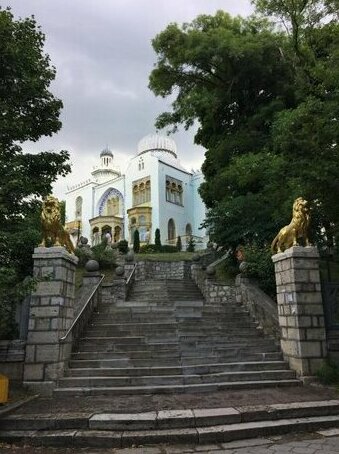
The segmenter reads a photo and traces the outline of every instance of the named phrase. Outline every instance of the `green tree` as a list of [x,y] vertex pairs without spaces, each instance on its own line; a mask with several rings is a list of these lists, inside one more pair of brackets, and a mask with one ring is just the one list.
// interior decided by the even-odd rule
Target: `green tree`
[[[174,130],[182,123],[187,129],[197,121],[199,127],[194,141],[207,149],[203,166],[205,181],[199,190],[209,210],[205,225],[209,227],[212,236],[217,242],[235,246],[241,242],[265,244],[273,238],[279,227],[289,222],[293,199],[301,195],[312,202],[315,236],[325,226],[339,225],[339,209],[333,207],[339,195],[339,167],[334,163],[338,161],[338,48],[339,27],[322,1],[274,1],[255,2],[263,12],[263,4],[289,6],[289,15],[284,16],[288,28],[278,27],[267,17],[231,18],[227,13],[219,12],[214,16],[200,16],[190,23],[182,26],[171,24],[153,40],[153,46],[158,56],[158,61],[150,76],[150,87],[156,95],[164,97],[175,95],[171,112],[162,113],[157,120],[157,127],[172,126]],[[322,12],[317,18],[315,10]],[[301,9],[301,4],[306,4],[306,8]]]
[[140,238],[139,231],[137,230],[135,230],[133,240],[133,249],[135,253],[139,253],[140,249]]
[[186,249],[187,252],[194,252],[195,250],[195,241],[193,237],[191,236],[190,236]]
[[182,243],[180,235],[179,237],[178,235],[176,243],[176,247],[179,252],[182,250]]
[[158,227],[155,231],[155,250],[158,252],[162,251],[161,250],[161,243],[160,230]]
[[[40,229],[40,208],[42,198],[51,193],[53,182],[60,176],[66,175],[70,170],[70,166],[67,162],[69,157],[67,151],[53,152],[44,152],[33,154],[24,153],[19,144],[27,140],[36,141],[42,136],[51,135],[59,130],[61,126],[59,118],[62,102],[49,91],[49,87],[55,76],[55,69],[50,63],[49,56],[43,52],[45,38],[33,17],[15,20],[10,10],[0,8],[0,70],[1,74],[0,93],[0,109],[1,113],[0,132],[0,164],[1,170],[0,193],[0,255],[2,270],[6,269],[10,279],[1,281],[0,306],[4,301],[3,295],[15,293],[16,287],[13,282],[17,283],[32,271],[32,249],[39,243]],[[6,304],[15,300],[15,296],[6,299]],[[6,292],[7,286],[10,291]]]

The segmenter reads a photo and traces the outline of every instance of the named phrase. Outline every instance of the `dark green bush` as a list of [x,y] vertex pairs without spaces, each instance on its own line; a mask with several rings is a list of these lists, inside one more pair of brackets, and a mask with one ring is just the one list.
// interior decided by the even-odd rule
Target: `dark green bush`
[[99,264],[101,269],[111,269],[116,267],[117,252],[110,247],[106,238],[99,244],[91,248],[93,254],[91,258],[95,259]]
[[160,234],[160,230],[158,227],[155,231],[155,245],[156,251],[160,252],[161,248],[161,241]]
[[339,366],[330,360],[328,360],[317,370],[316,374],[320,382],[325,385],[338,384],[339,384]]
[[150,254],[158,252],[155,245],[153,244],[148,244],[140,247],[140,251],[138,252],[146,254]]
[[176,246],[168,245],[162,245],[161,247],[161,251],[159,252],[164,253],[173,253],[178,252],[178,251]]
[[187,245],[186,250],[188,252],[195,252],[195,241],[193,237],[191,236]]
[[91,259],[94,255],[91,249],[87,247],[80,247],[82,248],[77,247],[75,250],[75,254],[79,259],[78,265],[82,267],[87,263],[87,261]]
[[251,278],[255,279],[262,290],[270,296],[275,299],[276,297],[276,288],[274,266],[272,260],[272,256],[271,251],[269,247],[264,248],[256,245],[249,245],[244,247],[245,260],[247,264],[246,275]]
[[128,251],[128,241],[126,240],[120,240],[118,243],[118,248],[119,252],[124,253],[122,254],[126,254]]
[[179,237],[178,235],[176,245],[177,251],[179,251],[179,253],[182,249],[182,243],[180,235]]
[[133,249],[135,253],[139,253],[140,249],[140,238],[139,231],[137,230],[135,230],[134,234]]

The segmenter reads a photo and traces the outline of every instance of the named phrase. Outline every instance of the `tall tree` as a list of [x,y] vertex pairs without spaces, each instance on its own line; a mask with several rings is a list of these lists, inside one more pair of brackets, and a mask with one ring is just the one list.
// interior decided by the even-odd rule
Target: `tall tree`
[[[171,126],[175,129],[181,123],[188,129],[196,120],[199,126],[194,140],[207,149],[203,166],[205,181],[199,190],[209,210],[207,224],[218,241],[232,245],[242,242],[266,243],[280,224],[288,222],[293,198],[302,195],[314,201],[314,209],[319,211],[317,220],[328,218],[330,224],[339,220],[330,209],[333,200],[325,195],[332,190],[331,198],[339,195],[333,188],[339,176],[338,166],[332,165],[337,161],[338,76],[338,25],[333,21],[323,22],[314,15],[319,2],[282,0],[276,3],[296,5],[295,17],[299,20],[297,34],[292,29],[278,28],[267,17],[231,18],[227,13],[219,12],[214,16],[199,16],[192,23],[181,26],[172,23],[152,41],[158,57],[157,65],[150,75],[150,87],[156,95],[164,96],[175,95],[171,112],[162,113],[157,120],[157,127]],[[313,6],[297,12],[301,3],[309,3]],[[276,5],[268,1],[257,2],[263,12],[263,3]],[[315,226],[320,230],[322,221]]]
[[1,114],[0,131],[0,165],[1,169],[0,190],[0,249],[1,273],[8,273],[10,280],[1,280],[0,311],[8,312],[5,305],[1,305],[6,294],[6,304],[10,304],[12,292],[6,292],[6,281],[12,289],[14,284],[32,271],[31,255],[39,240],[39,208],[42,198],[51,192],[53,182],[60,176],[66,175],[70,170],[68,162],[69,155],[66,151],[54,152],[45,152],[34,154],[24,153],[19,144],[27,140],[36,141],[42,136],[51,135],[59,130],[61,126],[59,118],[62,102],[50,92],[49,87],[55,76],[55,69],[50,63],[49,57],[43,50],[45,37],[33,17],[16,20],[10,10],[0,8],[0,110]]

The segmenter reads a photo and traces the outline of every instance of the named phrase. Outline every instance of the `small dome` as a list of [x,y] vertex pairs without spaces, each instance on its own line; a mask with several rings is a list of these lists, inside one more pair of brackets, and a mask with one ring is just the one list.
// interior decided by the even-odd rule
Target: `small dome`
[[174,140],[170,139],[169,137],[157,134],[149,134],[140,140],[138,144],[137,150],[137,154],[140,155],[149,151],[162,151],[167,152],[177,158],[177,148]]
[[111,150],[107,147],[105,149],[101,151],[100,156],[101,157],[105,156],[109,156],[113,158],[113,154]]

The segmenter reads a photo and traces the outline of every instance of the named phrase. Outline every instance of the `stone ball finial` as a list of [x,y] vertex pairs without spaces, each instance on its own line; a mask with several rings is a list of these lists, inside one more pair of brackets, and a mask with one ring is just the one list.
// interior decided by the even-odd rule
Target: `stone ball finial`
[[125,261],[128,262],[133,262],[134,260],[134,252],[135,251],[131,250],[127,252],[125,257]]
[[90,272],[94,272],[99,270],[100,267],[98,262],[95,260],[91,259],[86,262],[85,267],[86,271]]
[[122,277],[124,275],[125,271],[123,266],[118,266],[115,270],[115,274],[120,277]]
[[196,262],[200,261],[201,256],[199,254],[195,254],[194,256],[193,254],[192,261]]

